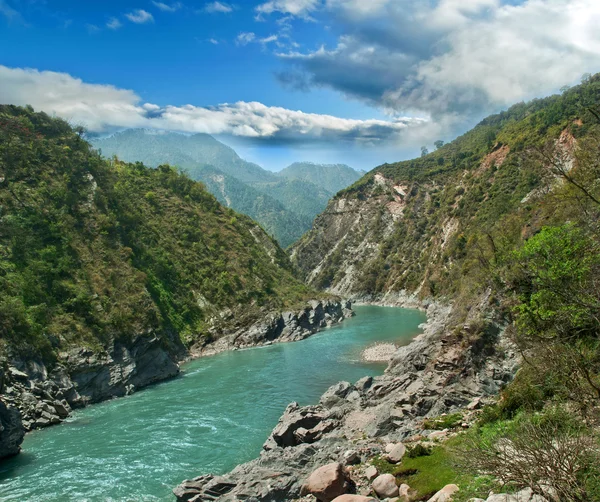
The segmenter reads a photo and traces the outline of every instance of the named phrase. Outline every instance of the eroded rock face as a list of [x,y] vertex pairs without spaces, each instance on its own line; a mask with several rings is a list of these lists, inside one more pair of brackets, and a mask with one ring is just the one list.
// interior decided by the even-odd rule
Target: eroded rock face
[[6,406],[7,405],[0,400],[0,459],[18,454],[20,450],[20,446],[23,440],[25,432],[22,424],[19,410],[15,408]]

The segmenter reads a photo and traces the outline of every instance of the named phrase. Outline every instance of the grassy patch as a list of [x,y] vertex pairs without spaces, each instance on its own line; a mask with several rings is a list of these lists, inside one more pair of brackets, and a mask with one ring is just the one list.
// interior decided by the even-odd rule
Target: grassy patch
[[430,419],[426,419],[423,424],[423,429],[434,430],[439,430],[450,429],[455,428],[461,425],[463,418],[462,413],[455,413],[453,414],[445,415]]
[[461,471],[456,462],[456,458],[453,450],[461,445],[464,437],[458,436],[439,446],[432,448],[430,454],[412,458],[405,456],[400,464],[393,465],[380,457],[373,458],[372,463],[380,473],[389,473],[395,475],[399,484],[404,483],[408,484],[416,493],[413,500],[418,501],[427,500],[446,485],[451,484],[456,484],[460,487],[460,491],[455,498],[456,502],[466,501],[473,497],[481,497],[486,498],[493,487],[492,479],[485,477],[477,477]]

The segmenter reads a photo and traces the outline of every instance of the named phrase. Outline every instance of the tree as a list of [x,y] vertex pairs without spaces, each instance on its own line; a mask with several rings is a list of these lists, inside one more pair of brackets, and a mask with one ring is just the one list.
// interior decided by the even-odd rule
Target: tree
[[424,157],[429,154],[428,148],[426,146],[422,146],[421,149],[421,157]]
[[438,149],[442,148],[444,145],[444,141],[440,140],[436,140],[434,144],[435,148]]

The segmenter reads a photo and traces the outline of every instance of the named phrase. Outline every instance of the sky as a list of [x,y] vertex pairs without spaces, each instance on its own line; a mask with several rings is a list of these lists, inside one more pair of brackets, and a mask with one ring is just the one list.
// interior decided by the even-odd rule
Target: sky
[[545,96],[578,82],[583,74],[600,72],[600,2],[596,0],[244,0],[236,1],[68,0],[0,0],[0,103],[28,104],[88,128],[91,133],[106,134],[133,126],[192,133],[209,133],[235,148],[241,156],[276,171],[295,161],[340,162],[363,169],[412,157],[437,140],[450,141],[485,117],[520,101]]

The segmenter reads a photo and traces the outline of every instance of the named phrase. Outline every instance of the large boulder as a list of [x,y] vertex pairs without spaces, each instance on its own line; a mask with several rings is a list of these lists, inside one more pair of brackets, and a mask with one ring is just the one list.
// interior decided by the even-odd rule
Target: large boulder
[[0,401],[0,458],[3,458],[16,455],[20,452],[20,446],[23,440],[25,432],[22,424],[20,412],[15,408],[9,407],[4,403]]
[[303,495],[311,494],[317,498],[320,502],[329,502],[346,493],[350,488],[350,484],[345,471],[342,465],[336,462],[320,467],[311,474],[303,486],[302,491]]
[[399,492],[395,477],[391,474],[382,474],[375,479],[372,484],[373,489],[378,496],[382,498],[390,498],[398,496]]

